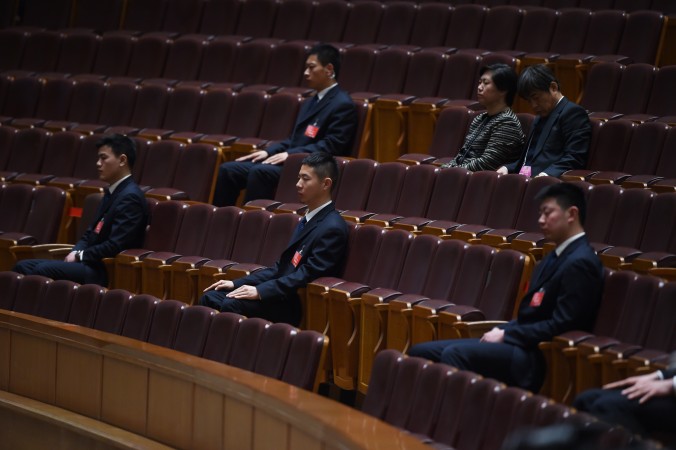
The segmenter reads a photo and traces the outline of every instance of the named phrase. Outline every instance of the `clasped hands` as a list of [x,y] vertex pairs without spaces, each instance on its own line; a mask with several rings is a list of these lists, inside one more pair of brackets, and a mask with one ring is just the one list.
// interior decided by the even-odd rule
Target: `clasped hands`
[[269,156],[267,152],[263,150],[259,150],[249,154],[236,159],[236,161],[245,161],[260,162],[263,164],[268,164],[275,165],[284,163],[288,156],[288,152],[283,152],[279,153]]
[[254,300],[261,300],[257,290],[254,286],[243,285],[236,289],[234,289],[234,283],[230,280],[220,280],[207,287],[203,292],[211,290],[233,290],[225,295],[230,298]]

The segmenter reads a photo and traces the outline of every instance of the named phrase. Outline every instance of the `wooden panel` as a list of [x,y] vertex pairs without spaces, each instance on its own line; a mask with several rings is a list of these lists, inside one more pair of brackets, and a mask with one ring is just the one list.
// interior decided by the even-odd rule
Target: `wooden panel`
[[193,393],[194,389],[192,382],[163,374],[152,370],[149,375],[148,398],[148,412],[147,435],[152,438],[182,448],[189,448],[192,438],[192,422],[194,403]]
[[11,355],[9,389],[11,392],[51,404],[55,403],[56,347],[56,342],[20,333],[12,333],[10,350]]
[[10,359],[10,332],[5,329],[0,329],[0,389],[7,390],[9,387]]
[[291,428],[289,435],[289,448],[292,449],[315,450],[324,450],[322,444],[320,440],[309,435],[297,429]]
[[278,450],[289,449],[288,424],[258,409],[254,413],[254,444],[253,448],[256,450]]
[[67,345],[61,344],[58,350],[56,405],[61,407],[100,420],[103,356],[87,351],[74,348]]
[[224,415],[224,395],[201,386],[195,386],[195,397],[194,401],[197,406],[194,410],[193,421],[193,439],[191,448],[206,449],[223,449],[223,434],[222,427]]
[[105,357],[103,364],[103,371],[102,394],[101,417],[104,421],[139,434],[145,435],[146,431],[147,398],[148,380],[148,370],[143,367],[111,358]]
[[223,428],[224,432],[224,448],[252,448],[253,442],[253,406],[239,401],[235,399],[226,397]]

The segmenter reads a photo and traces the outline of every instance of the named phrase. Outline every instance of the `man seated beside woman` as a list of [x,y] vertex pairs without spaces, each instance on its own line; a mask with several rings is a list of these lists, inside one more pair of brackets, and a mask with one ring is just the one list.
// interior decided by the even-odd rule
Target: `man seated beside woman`
[[496,170],[506,164],[516,161],[520,156],[525,139],[520,122],[510,107],[512,103],[517,90],[517,75],[511,67],[505,64],[494,64],[481,68],[480,77],[477,93],[478,102],[485,107],[486,111],[476,116],[471,123],[463,145],[454,159],[441,167],[462,167],[471,171]]

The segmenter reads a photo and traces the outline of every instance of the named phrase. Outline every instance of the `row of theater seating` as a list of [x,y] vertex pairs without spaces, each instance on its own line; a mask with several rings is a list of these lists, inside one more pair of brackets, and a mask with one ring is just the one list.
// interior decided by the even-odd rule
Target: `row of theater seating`
[[53,243],[63,239],[68,219],[67,213],[71,206],[71,200],[67,193],[56,187],[9,186],[2,183],[0,187],[0,270],[7,270],[13,266],[15,260],[8,248],[18,245],[32,245]]
[[[482,450],[494,450],[509,448],[506,443],[512,433],[554,425],[566,424],[577,429],[585,430],[589,437],[586,444],[595,449],[625,448],[636,441],[626,429],[597,421],[591,416],[574,410],[540,395],[535,395],[515,387],[507,387],[502,384],[467,371],[461,371],[441,363],[433,363],[417,357],[405,357],[395,350],[385,350],[377,355],[369,389],[363,405],[363,411],[401,429],[405,430],[437,449]],[[660,448],[655,442],[641,442],[641,448]]]
[[648,64],[633,64],[625,66],[615,63],[602,63],[591,66],[587,75],[584,92],[580,104],[591,113],[590,118],[604,120],[622,118],[639,122],[656,120],[672,124],[676,122],[676,111],[672,108],[676,100],[676,66],[669,66],[658,68]]
[[[99,180],[96,165],[97,154],[96,144],[102,135],[85,136],[71,131],[51,133],[41,128],[34,128],[18,130],[11,127],[0,127],[0,142],[8,144],[0,148],[3,162],[0,166],[0,178],[4,181],[34,185],[47,185],[59,187],[72,192],[76,206],[81,207],[85,196],[93,192],[99,192],[108,184]],[[172,198],[208,202],[212,194],[216,171],[221,158],[219,149],[213,145],[200,143],[186,144],[173,140],[153,142],[140,138],[135,138],[137,145],[137,159],[131,174],[148,195],[161,199]]]
[[[321,41],[334,43],[396,45],[411,49],[443,46],[448,51],[459,49],[479,49],[483,51],[507,51],[514,56],[536,56],[540,58],[590,59],[594,57],[618,59],[622,62],[656,63],[665,18],[656,11],[639,11],[628,14],[618,10],[592,11],[581,9],[565,9],[561,11],[545,8],[523,10],[515,6],[500,6],[489,8],[477,5],[462,5],[455,7],[440,3],[429,3],[418,6],[411,2],[395,2],[388,5],[373,0],[351,4],[342,1],[313,3],[306,1],[281,3],[291,5],[289,16],[275,21],[274,9],[279,3],[269,0],[250,0],[241,4],[257,9],[254,21],[238,20],[236,31],[221,36],[234,40],[261,38],[270,43],[279,43],[286,40],[309,42]],[[102,64],[114,70],[107,76],[119,72],[108,59],[114,47],[117,55],[140,59],[142,55],[152,57],[156,73],[129,74],[146,78],[159,76],[168,51],[177,45],[175,58],[196,71],[202,47],[207,50],[211,35],[186,35],[172,41],[172,34],[153,32],[137,38],[127,33],[109,32],[102,36],[80,30],[38,31],[22,28],[9,28],[2,31],[3,53],[2,69],[20,69],[47,72],[57,70],[61,72],[86,73],[93,69],[100,74]],[[187,54],[186,48],[197,49],[198,55]],[[319,31],[315,34],[307,32],[311,25]],[[274,26],[275,22],[284,29],[278,31]],[[150,61],[143,68],[151,70]],[[139,49],[130,53],[132,46]]]
[[83,285],[63,280],[53,281],[48,278],[34,275],[25,276],[12,272],[0,272],[0,308],[108,332],[223,363],[281,380],[308,390],[317,390],[316,375],[326,354],[327,338],[316,332],[299,330],[287,324],[274,324],[258,318],[248,318],[232,313],[220,313],[204,306],[189,306],[176,300],[160,300],[149,295],[133,295],[123,290],[108,290],[96,285]]
[[[164,0],[61,0],[27,0],[22,2],[23,10],[17,12],[19,17],[17,23],[26,26],[44,27],[53,29],[67,27],[113,30],[119,28],[143,31],[161,30],[185,33],[231,34],[235,32],[238,22],[253,21],[256,11],[261,9],[260,2],[250,1],[217,0],[213,1],[197,0],[170,1]],[[454,5],[475,3],[491,7],[508,4],[525,7],[540,6],[551,8],[583,7],[593,10],[612,9],[631,11],[651,9],[669,14],[676,11],[670,0],[483,0],[477,1],[459,0],[449,2]],[[305,10],[296,4],[304,1],[287,0],[273,10],[279,23],[294,19],[294,14]],[[14,23],[13,14],[17,0],[3,0],[0,4],[0,27]],[[302,19],[307,22],[317,19],[316,15],[303,15]],[[270,14],[270,7],[262,9]],[[389,6],[390,1],[383,1],[384,5]],[[419,1],[421,7],[428,1]]]

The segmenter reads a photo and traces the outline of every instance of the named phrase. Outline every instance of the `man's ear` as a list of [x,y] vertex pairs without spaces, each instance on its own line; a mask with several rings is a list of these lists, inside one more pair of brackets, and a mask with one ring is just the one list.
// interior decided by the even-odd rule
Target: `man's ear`
[[580,221],[579,216],[579,208],[576,206],[570,206],[567,211],[569,215],[569,222],[571,221],[575,221],[579,222]]
[[331,191],[333,181],[331,178],[327,177],[328,178],[324,178],[324,179],[322,182],[323,187],[328,190]]
[[122,166],[127,165],[128,161],[127,155],[125,154],[121,154],[119,158],[121,164],[120,165]]

